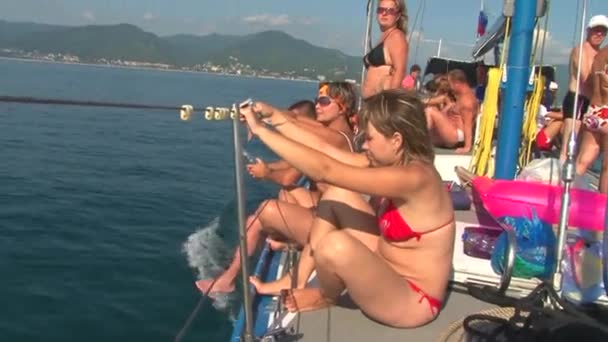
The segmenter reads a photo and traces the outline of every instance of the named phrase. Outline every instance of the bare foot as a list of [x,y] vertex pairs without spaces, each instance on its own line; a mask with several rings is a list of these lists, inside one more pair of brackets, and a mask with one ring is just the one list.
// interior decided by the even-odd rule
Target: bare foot
[[228,280],[223,278],[220,276],[217,280],[213,279],[205,279],[196,281],[195,284],[200,291],[204,294],[219,293],[229,293],[234,291],[235,287],[234,283]]
[[282,251],[288,249],[289,245],[288,243],[283,242],[279,241],[269,238],[267,238],[266,241],[269,245],[270,249],[274,251]]
[[289,312],[301,312],[317,310],[331,306],[333,303],[324,298],[321,293],[321,290],[317,288],[304,288],[302,289],[282,290],[283,303]]
[[281,290],[290,289],[291,287],[291,274],[286,274],[281,278],[275,281],[270,282],[266,283],[262,282],[259,278],[252,276],[249,279],[256,289],[257,293],[261,294],[270,295],[280,295]]

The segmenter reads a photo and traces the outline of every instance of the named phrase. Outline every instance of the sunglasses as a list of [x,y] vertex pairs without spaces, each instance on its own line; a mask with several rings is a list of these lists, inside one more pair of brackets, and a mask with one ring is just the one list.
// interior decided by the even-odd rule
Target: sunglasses
[[379,7],[381,6],[377,7],[376,12],[379,15],[395,15],[399,13],[399,9],[395,8],[393,8]]
[[318,104],[323,107],[327,106],[331,104],[332,100],[329,96],[320,96],[315,99],[315,103]]

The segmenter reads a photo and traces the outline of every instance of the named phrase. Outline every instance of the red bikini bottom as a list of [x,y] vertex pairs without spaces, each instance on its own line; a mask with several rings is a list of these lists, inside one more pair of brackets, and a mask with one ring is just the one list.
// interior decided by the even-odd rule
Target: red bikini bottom
[[420,295],[419,303],[421,303],[423,299],[426,299],[429,304],[430,308],[432,314],[435,315],[440,311],[442,305],[441,301],[427,294],[411,281],[407,280],[407,282],[413,291],[419,293]]

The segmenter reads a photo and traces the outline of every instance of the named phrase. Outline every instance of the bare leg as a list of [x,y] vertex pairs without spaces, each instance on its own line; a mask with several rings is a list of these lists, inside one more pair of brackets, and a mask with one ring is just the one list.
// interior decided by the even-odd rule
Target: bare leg
[[271,282],[265,283],[256,277],[249,277],[250,281],[254,286],[258,294],[274,295],[278,295],[281,290],[292,288],[305,288],[308,279],[314,268],[314,260],[312,256],[311,248],[309,244],[306,244],[303,249],[298,262],[296,276],[297,274],[296,284],[292,284],[292,272],[287,273],[279,279]]
[[560,120],[554,120],[549,123],[543,128],[545,132],[546,137],[552,141],[553,141],[555,137],[559,134],[562,129],[562,123],[564,123]]
[[286,242],[271,238],[272,237],[268,237],[267,236],[266,241],[268,243],[269,247],[272,251],[281,251],[286,250],[290,247],[290,243]]
[[434,107],[427,107],[425,111],[427,119],[427,127],[431,133],[431,136],[434,144],[440,146],[451,147],[455,146],[459,143],[457,130],[453,123],[448,118],[445,114]]
[[311,191],[302,187],[292,187],[290,188],[284,188],[279,191],[278,199],[285,202],[299,205],[306,208],[314,208],[317,204],[320,196],[318,191]]
[[[372,208],[360,195],[354,192],[335,187],[330,187],[324,192],[319,204],[318,215],[313,222],[310,235],[310,244],[305,245],[298,262],[296,288],[304,288],[308,279],[314,268],[314,263],[312,251],[321,239],[330,232],[337,230],[337,226],[351,227],[344,230],[363,243],[371,250],[376,250],[379,230],[375,226],[375,216]],[[281,290],[292,288],[291,276],[287,274],[275,282],[264,283],[255,278],[250,278],[258,292],[264,294],[278,294]],[[347,216],[335,212],[336,202],[342,207],[346,207],[351,209]]]
[[[318,191],[311,191],[302,187],[287,187],[279,190],[278,200],[292,204],[300,205],[305,208],[314,209],[318,203],[320,195]],[[282,241],[268,237],[266,241],[267,241],[271,249],[275,251],[288,249],[289,244],[284,241]]]
[[294,204],[298,204],[297,201],[293,195],[291,195],[290,190],[287,188],[282,188],[279,192],[277,198],[278,200],[289,203]]
[[420,301],[420,294],[414,291],[403,277],[395,272],[382,257],[368,249],[365,245],[345,232],[341,231],[336,231],[327,235],[320,243],[315,253],[315,264],[321,285],[321,289],[292,290],[285,300],[288,309],[294,311],[301,311],[314,310],[334,303],[343,290],[347,287],[349,295],[365,314],[381,323],[396,327],[407,328],[419,326],[432,320],[436,314],[432,312],[426,300]]
[[[319,204],[317,211],[317,216],[311,229],[310,242],[313,252],[320,240],[329,233],[338,229],[343,229],[350,234],[363,243],[371,250],[376,250],[379,235],[379,231],[376,225],[376,216],[374,211],[368,202],[363,199],[359,193],[332,186],[324,192]],[[347,210],[347,214],[343,213]]]
[[[583,175],[593,163],[596,159],[599,154],[600,150],[600,136],[596,133],[590,131],[584,128],[581,131],[581,136],[579,150],[578,155],[576,161],[576,174],[579,176]],[[567,141],[562,144],[567,146]]]
[[[294,236],[299,237],[302,244],[306,242],[309,230],[312,223],[312,217],[310,210],[294,204],[290,204],[274,200],[268,200],[261,203],[256,212],[248,218],[246,225],[248,228],[247,234],[248,256],[252,255],[256,249],[262,232],[264,227],[274,227],[273,232],[277,231],[294,232]],[[240,248],[237,248],[230,266],[216,279],[204,279],[196,282],[196,286],[205,294],[208,290],[210,293],[219,292],[232,292],[235,287],[235,281],[239,273],[241,263]],[[291,224],[287,225],[288,219]],[[209,289],[213,283],[211,291]],[[278,207],[282,210],[279,212]]]
[[[231,263],[229,267],[216,279],[204,279],[196,281],[196,285],[199,290],[204,293],[223,293],[235,291],[235,280],[239,272],[241,264],[240,248],[237,248]],[[247,240],[248,256],[251,256],[254,252],[257,246],[262,230],[260,219],[253,220],[255,219],[255,214],[249,216],[247,220],[246,227],[250,227],[247,231]],[[210,291],[209,290],[211,286],[213,286]]]
[[289,241],[293,241],[302,246],[306,244],[314,216],[313,210],[305,208],[301,206],[275,200],[268,200],[267,205],[260,217],[264,231],[272,236],[277,235],[282,238]]

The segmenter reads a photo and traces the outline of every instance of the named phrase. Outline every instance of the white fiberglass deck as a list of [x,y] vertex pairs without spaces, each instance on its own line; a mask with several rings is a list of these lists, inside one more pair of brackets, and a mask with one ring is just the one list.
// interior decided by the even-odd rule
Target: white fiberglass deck
[[[377,342],[392,341],[434,341],[448,328],[451,323],[469,314],[488,309],[494,306],[480,301],[466,294],[452,290],[447,298],[445,306],[440,315],[435,321],[421,328],[407,330],[390,328],[372,321],[363,315],[360,310],[346,299],[341,305],[313,312],[309,312],[296,315],[290,314],[282,320],[284,324],[288,322],[292,332],[285,340],[310,341],[322,342],[327,341],[373,341]],[[494,274],[488,262],[456,253],[454,260],[465,265],[461,268],[466,270],[471,276],[489,278]],[[466,225],[476,224],[474,213],[466,211],[457,213],[459,222],[457,235],[461,234]],[[456,247],[462,249],[462,244],[457,237]],[[465,279],[467,275],[461,275],[457,278]]]

